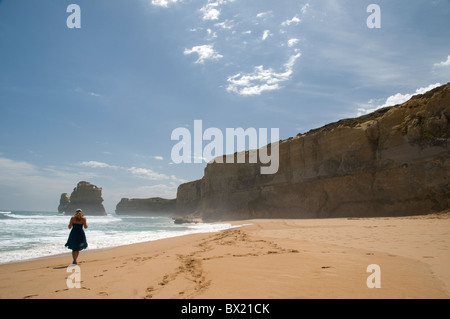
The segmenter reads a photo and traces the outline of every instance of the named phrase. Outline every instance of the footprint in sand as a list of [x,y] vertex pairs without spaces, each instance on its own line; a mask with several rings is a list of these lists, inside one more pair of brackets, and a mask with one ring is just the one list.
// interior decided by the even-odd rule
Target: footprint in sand
[[148,299],[152,298],[153,295],[152,294],[154,290],[154,288],[152,287],[148,287],[146,290],[146,294],[145,298]]
[[56,290],[53,292],[57,293],[63,291],[67,291],[70,289],[66,288],[61,290]]

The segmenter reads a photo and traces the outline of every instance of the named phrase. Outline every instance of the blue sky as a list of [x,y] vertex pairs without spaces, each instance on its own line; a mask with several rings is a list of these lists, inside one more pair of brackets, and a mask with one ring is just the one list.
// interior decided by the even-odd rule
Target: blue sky
[[[172,147],[171,132],[178,127],[192,129],[194,120],[203,120],[203,128],[279,128],[280,138],[284,139],[337,120],[364,114],[381,106],[401,103],[409,97],[450,80],[450,0],[385,0],[381,1],[331,0],[89,0],[0,0],[0,209],[23,210],[56,210],[61,192],[70,193],[79,180],[87,180],[103,188],[104,206],[111,213],[121,197],[175,197],[177,186],[183,182],[201,178],[206,164],[173,164],[170,156]],[[73,3],[79,5],[81,12],[81,29],[68,29],[66,8]],[[381,28],[371,29],[366,25],[368,4],[379,4],[381,12]]]

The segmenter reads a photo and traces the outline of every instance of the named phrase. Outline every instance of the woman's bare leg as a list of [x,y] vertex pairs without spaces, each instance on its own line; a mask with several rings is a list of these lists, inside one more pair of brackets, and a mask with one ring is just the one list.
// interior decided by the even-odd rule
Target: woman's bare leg
[[77,260],[79,253],[79,251],[72,251],[73,263],[73,264],[77,264]]

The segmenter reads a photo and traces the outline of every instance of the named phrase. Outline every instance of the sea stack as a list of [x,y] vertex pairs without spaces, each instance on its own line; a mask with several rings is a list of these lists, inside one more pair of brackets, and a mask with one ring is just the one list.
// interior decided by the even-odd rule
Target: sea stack
[[58,210],[59,213],[64,213],[67,215],[73,215],[76,209],[81,209],[85,215],[93,215],[102,216],[107,214],[102,204],[103,200],[102,195],[102,188],[85,181],[80,181],[74,189],[72,193],[69,198],[68,193],[63,193],[61,196],[59,205]]

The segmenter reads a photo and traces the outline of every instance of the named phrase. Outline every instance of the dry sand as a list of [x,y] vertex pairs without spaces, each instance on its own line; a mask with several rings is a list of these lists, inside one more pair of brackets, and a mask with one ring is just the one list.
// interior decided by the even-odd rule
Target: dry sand
[[[433,215],[395,218],[330,219],[304,220],[254,220],[233,222],[237,225],[249,224],[217,233],[197,234],[95,251],[84,251],[80,253],[81,287],[69,289],[66,284],[67,266],[71,261],[70,253],[66,255],[0,265],[0,298],[222,298],[226,299],[271,298],[295,299],[300,298],[450,298],[450,213]],[[379,264],[381,288],[369,289],[366,282],[370,274],[366,268],[372,264]]]

